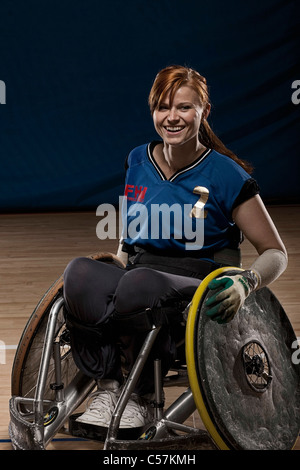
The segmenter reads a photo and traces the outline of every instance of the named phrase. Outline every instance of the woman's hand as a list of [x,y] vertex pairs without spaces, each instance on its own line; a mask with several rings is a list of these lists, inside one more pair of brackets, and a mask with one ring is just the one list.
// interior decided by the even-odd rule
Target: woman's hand
[[208,288],[213,291],[217,289],[217,292],[209,297],[205,302],[205,306],[210,308],[204,312],[205,314],[218,323],[227,323],[231,321],[252,291],[258,286],[258,280],[255,274],[251,271],[243,271],[239,274],[227,276],[226,275],[216,279],[214,279],[208,284]]
[[238,274],[230,276],[225,275],[210,282],[208,288],[216,293],[206,300],[205,305],[208,309],[205,313],[213,320],[219,323],[227,323],[233,318],[251,292],[255,289],[268,285],[279,277],[286,268],[287,264],[287,256],[285,247],[272,220],[269,215],[260,197],[256,195],[235,208],[233,212],[233,219],[243,234],[257,250],[259,256],[250,267],[250,270],[242,271]]

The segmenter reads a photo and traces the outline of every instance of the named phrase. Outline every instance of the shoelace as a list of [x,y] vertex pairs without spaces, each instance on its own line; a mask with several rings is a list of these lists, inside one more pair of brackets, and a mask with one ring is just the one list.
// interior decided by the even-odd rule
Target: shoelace
[[101,405],[105,404],[105,406],[108,406],[112,411],[115,407],[118,399],[118,397],[115,392],[114,392],[110,390],[97,390],[91,394],[88,400],[86,405],[86,409],[98,409],[97,402],[98,404],[99,400]]
[[146,417],[148,413],[148,407],[144,404],[142,399],[140,397],[136,396],[131,396],[131,397],[123,413],[122,417],[123,419],[130,418],[131,418],[133,414],[137,414],[136,415],[140,414],[144,417]]
[[[91,411],[94,409],[100,412],[102,412],[104,406],[107,412],[109,409],[112,413],[114,410],[119,397],[119,394],[111,390],[97,390],[91,394],[88,400],[85,408]],[[122,421],[131,421],[134,415],[137,416],[141,415],[143,418],[147,418],[149,410],[147,405],[144,402],[144,400],[136,395],[132,395],[122,415]]]

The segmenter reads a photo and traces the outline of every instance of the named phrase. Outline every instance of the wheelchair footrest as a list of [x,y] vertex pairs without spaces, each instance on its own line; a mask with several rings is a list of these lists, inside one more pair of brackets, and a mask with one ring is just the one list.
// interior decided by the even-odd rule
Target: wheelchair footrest
[[41,439],[42,434],[44,429],[28,421],[22,417],[18,410],[17,401],[16,403],[17,397],[12,397],[9,402],[10,419],[9,426],[9,433],[11,440],[12,446],[14,450],[44,450],[44,444]]
[[130,440],[118,440],[107,443],[107,450],[113,451],[114,450],[150,450],[154,451],[159,450],[165,450],[169,451],[176,450],[217,450],[217,449],[207,432],[200,429],[198,433],[183,435],[176,435],[165,438],[154,440],[143,440],[143,439],[134,441]]
[[[108,428],[76,421],[76,419],[82,414],[80,413],[70,415],[69,420],[69,431],[73,436],[82,438],[90,440],[94,440],[98,441],[105,442],[106,437]],[[118,439],[127,440],[133,440],[138,439],[142,432],[144,428],[141,427],[137,428],[133,428],[119,429],[118,434]]]

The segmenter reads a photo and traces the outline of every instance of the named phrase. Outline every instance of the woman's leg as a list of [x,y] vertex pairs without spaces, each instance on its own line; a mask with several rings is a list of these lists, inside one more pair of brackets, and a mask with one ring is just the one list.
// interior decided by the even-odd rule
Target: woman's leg
[[[128,272],[114,266],[85,258],[77,258],[70,263],[66,269],[64,277],[64,292],[67,310],[70,314],[82,323],[100,327],[107,322],[114,311],[121,313],[135,312],[145,308],[153,308],[162,306],[171,298],[184,299],[192,296],[200,281],[158,272],[151,269],[139,268]],[[99,383],[100,387],[95,398],[85,413],[76,420],[83,422],[108,427],[119,392],[116,388],[122,381],[122,376],[120,364],[120,353],[116,345],[116,338],[107,338],[107,343],[103,345],[86,338],[82,327],[72,344],[72,350],[75,361],[80,369],[90,376],[101,379]],[[174,343],[167,328],[162,328],[158,338],[139,380],[135,391],[139,396],[153,393],[153,359],[162,358],[163,373],[167,373],[174,357]],[[122,417],[120,425],[127,428],[139,427],[151,421],[152,409],[147,403],[133,397],[129,401]],[[133,332],[125,346],[125,352],[132,366],[143,342],[144,335],[138,335]]]
[[[115,339],[108,333],[104,335],[104,340],[100,339],[101,326],[106,325],[114,309],[113,300],[116,288],[121,277],[125,274],[125,270],[113,265],[87,258],[81,257],[71,261],[64,272],[64,294],[67,318],[72,327],[72,318],[76,319],[77,325],[70,328],[72,345],[72,351],[76,365],[87,375],[96,379],[109,378],[122,382],[122,375],[120,365],[120,354]],[[78,324],[93,326],[100,331],[91,336],[84,328],[79,328]]]
[[114,303],[115,310],[120,313],[128,313],[138,311],[144,308],[149,308],[160,307],[166,304],[170,299],[185,300],[190,299],[201,282],[199,279],[162,272],[149,268],[143,267],[128,270],[118,283],[115,296]]
[[[120,280],[117,287],[114,302],[115,310],[120,314],[125,314],[137,312],[147,308],[157,308],[162,307],[167,304],[171,300],[190,300],[201,281],[198,279],[175,275],[157,271],[149,268],[136,268],[127,272]],[[143,395],[154,392],[153,365],[155,359],[161,359],[162,373],[166,375],[175,359],[176,355],[175,343],[167,326],[163,326],[160,331],[154,346],[152,349],[146,364],[140,377],[135,392],[139,395]],[[145,335],[136,335],[132,334],[129,338],[128,335],[123,341],[123,351],[130,369],[133,364],[145,339]]]
[[[148,268],[137,268],[127,271],[112,265],[86,258],[77,258],[67,266],[64,276],[64,295],[68,312],[83,323],[97,327],[107,323],[114,310],[119,314],[133,313],[148,308],[158,308],[164,306],[171,299],[191,299],[201,280],[161,272]],[[97,341],[93,342],[86,338],[83,330],[78,332],[72,344],[73,353],[76,364],[86,374],[95,378],[112,378],[121,381],[120,357],[115,338],[107,338],[107,343],[100,346]],[[140,394],[151,393],[153,389],[153,360],[161,357],[163,374],[167,373],[175,357],[175,346],[167,327],[162,327],[155,345],[152,351],[137,388],[136,392]],[[123,348],[129,367],[132,366],[143,343],[145,335],[137,335],[133,334],[127,338]]]
[[80,257],[71,261],[66,268],[64,274],[64,295],[67,308],[72,315],[84,323],[97,325],[106,321],[112,313],[114,308],[113,301],[115,291],[120,280],[126,271],[114,265],[84,257]]

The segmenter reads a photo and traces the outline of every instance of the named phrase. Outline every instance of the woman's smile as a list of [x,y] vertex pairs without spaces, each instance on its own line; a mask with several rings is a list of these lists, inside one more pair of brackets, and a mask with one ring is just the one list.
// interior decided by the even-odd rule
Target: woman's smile
[[174,134],[177,134],[182,131],[185,127],[186,126],[175,126],[177,127],[166,126],[165,128],[167,132]]
[[172,102],[170,102],[170,95],[168,94],[163,101],[153,113],[153,119],[155,128],[158,133],[165,142],[165,143],[176,146],[181,145],[193,139],[198,143],[198,134],[203,112],[203,108],[198,95],[191,87],[184,85],[175,92]]

